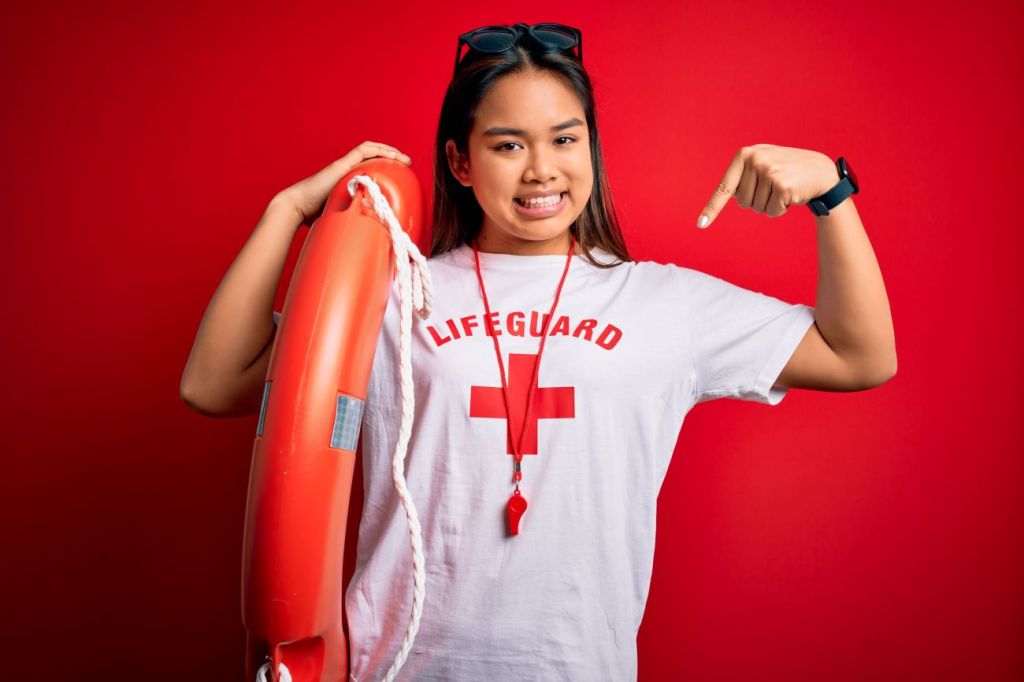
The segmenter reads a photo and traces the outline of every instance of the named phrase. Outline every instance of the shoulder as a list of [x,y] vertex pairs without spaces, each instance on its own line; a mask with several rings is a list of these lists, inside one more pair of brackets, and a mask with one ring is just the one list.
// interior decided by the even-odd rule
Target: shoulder
[[653,287],[664,287],[666,292],[670,289],[675,292],[684,283],[687,272],[696,272],[670,262],[661,262],[653,260],[638,260],[623,263],[622,267],[627,268],[633,278],[640,282]]
[[643,283],[644,287],[660,298],[665,298],[695,311],[703,309],[712,304],[746,302],[753,302],[751,298],[761,300],[765,295],[759,292],[748,289],[720,277],[689,267],[669,262],[665,263],[649,260],[633,262],[632,270],[637,280]]
[[456,270],[465,269],[472,265],[473,259],[471,251],[467,254],[463,247],[457,247],[447,251],[426,257],[427,267],[433,272],[437,270],[447,271],[452,269]]
[[427,255],[426,259],[430,264],[450,262],[455,255],[461,251],[462,247],[458,246],[443,252],[431,255]]
[[676,265],[670,265],[672,272],[672,276],[682,291],[694,296],[709,295],[738,294],[742,292],[753,293],[761,293],[750,290],[736,283],[703,271],[688,267]]

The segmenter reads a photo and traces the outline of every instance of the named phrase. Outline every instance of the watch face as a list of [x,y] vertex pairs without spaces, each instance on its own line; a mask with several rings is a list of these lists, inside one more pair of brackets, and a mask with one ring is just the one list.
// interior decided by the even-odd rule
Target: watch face
[[840,162],[841,167],[853,185],[854,194],[859,193],[859,182],[856,175],[846,160],[843,157]]

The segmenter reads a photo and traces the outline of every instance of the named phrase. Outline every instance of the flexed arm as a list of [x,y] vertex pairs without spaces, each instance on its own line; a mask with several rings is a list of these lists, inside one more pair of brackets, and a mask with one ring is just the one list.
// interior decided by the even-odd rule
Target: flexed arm
[[[832,208],[826,216],[815,215],[818,241],[818,280],[814,322],[775,382],[781,386],[838,391],[862,390],[880,385],[895,375],[897,365],[893,321],[880,268],[851,196]],[[739,206],[774,217],[784,214],[790,205],[806,203],[832,189],[841,179],[836,165],[828,156],[814,151],[763,144],[742,148],[733,159],[698,221],[698,227],[707,227],[734,195]]]

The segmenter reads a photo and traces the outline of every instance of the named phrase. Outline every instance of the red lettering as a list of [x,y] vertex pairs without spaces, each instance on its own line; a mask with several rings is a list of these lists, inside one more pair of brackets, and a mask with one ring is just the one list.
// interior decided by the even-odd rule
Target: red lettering
[[465,336],[469,337],[473,336],[472,329],[478,326],[475,315],[471,315],[460,318]]
[[563,315],[559,317],[549,335],[552,336],[559,334],[564,335],[569,335],[569,318]]
[[[609,350],[615,346],[621,338],[622,334],[621,330],[613,325],[608,324],[596,341],[597,344]],[[614,336],[614,340],[609,340],[609,336]]]
[[514,312],[509,314],[506,323],[506,328],[510,335],[518,336],[520,337],[524,336],[524,314],[521,312]]
[[[528,333],[532,336],[542,336],[545,331],[551,336],[560,335],[571,336],[595,343],[608,350],[614,348],[624,335],[621,329],[612,324],[606,324],[599,335],[594,339],[599,321],[593,318],[585,318],[579,321],[573,330],[573,322],[568,315],[559,315],[552,326],[550,313],[541,313],[537,311],[530,311],[529,327],[527,331],[526,313],[519,311],[509,312],[502,321],[500,312],[495,311],[487,314],[469,315],[445,320],[450,335],[444,336],[440,329],[441,325],[426,325],[435,345],[439,347],[453,340],[474,336],[473,329],[482,328],[486,336],[497,336],[506,333],[511,336],[523,337]],[[503,320],[505,324],[504,329],[500,328]]]
[[531,311],[530,330],[531,336],[542,336],[547,325],[550,314],[542,314],[543,323],[539,324],[540,317],[536,311]]
[[451,337],[442,338],[434,327],[433,325],[427,325],[427,328],[433,338],[434,342],[438,347],[452,340]]
[[495,311],[489,314],[485,320],[488,336],[502,335],[501,331],[497,329],[498,322],[497,318],[499,313]]
[[578,338],[582,332],[586,341],[591,341],[592,332],[596,325],[598,320],[587,318],[580,322],[573,334],[573,336]]

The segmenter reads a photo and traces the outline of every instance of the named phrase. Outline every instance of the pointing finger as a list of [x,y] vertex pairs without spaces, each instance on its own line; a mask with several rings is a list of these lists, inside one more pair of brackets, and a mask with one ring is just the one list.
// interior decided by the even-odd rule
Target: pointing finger
[[712,223],[734,194],[741,178],[745,161],[746,153],[742,149],[732,160],[715,191],[704,208],[697,222],[698,227],[705,228]]

